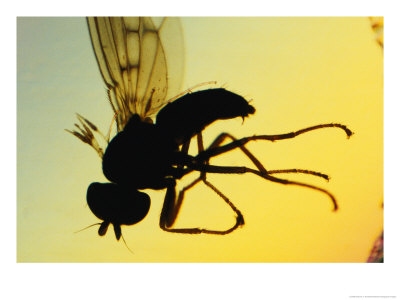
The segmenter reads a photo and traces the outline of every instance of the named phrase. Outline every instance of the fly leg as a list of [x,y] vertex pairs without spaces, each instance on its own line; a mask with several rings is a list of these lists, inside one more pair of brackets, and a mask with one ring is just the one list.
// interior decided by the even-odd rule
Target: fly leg
[[[196,156],[201,158],[198,160],[203,160],[203,157],[206,157],[207,164],[210,158],[235,149],[238,148],[252,161],[259,171],[267,174],[284,173],[302,173],[316,176],[321,177],[329,181],[329,176],[325,174],[311,170],[297,169],[266,170],[259,160],[248,150],[242,142],[238,142],[236,141],[240,141],[228,133],[222,133],[216,138],[206,151],[199,152],[199,156]],[[230,138],[234,142],[237,142],[236,146],[232,148],[233,147],[222,148],[222,151],[220,145],[224,142],[226,138]],[[207,155],[203,153],[208,152]],[[245,142],[246,144],[249,140]],[[210,150],[213,149],[213,151]]]
[[[206,179],[206,172],[201,172],[199,179],[201,179],[204,183],[207,186],[211,189],[223,199],[231,208],[235,213],[236,215],[236,222],[234,226],[227,230],[223,232],[219,234],[227,234],[233,231],[244,224],[244,218],[242,214],[239,209],[237,209],[233,203],[220,191]],[[198,151],[201,154],[204,150],[203,140],[202,138],[202,134],[201,132],[197,135]],[[261,173],[264,169],[265,170],[255,157],[249,152],[249,154],[253,157],[255,161],[252,161],[256,164],[257,168],[259,166],[262,168]],[[205,164],[208,165],[209,163],[208,158]],[[258,161],[258,166],[257,164]]]
[[[168,187],[161,214],[160,219],[159,227],[163,230],[169,232],[189,234],[199,234],[204,233],[209,234],[224,235],[229,233],[235,230],[240,226],[244,224],[244,220],[242,215],[240,211],[229,201],[230,200],[211,184],[208,182],[203,180],[201,176],[195,180],[180,191],[177,200],[176,197],[175,181],[171,182],[171,183]],[[216,230],[211,230],[199,228],[171,228],[175,222],[183,201],[185,192],[201,181],[203,181],[208,186],[216,192],[235,212],[237,214],[236,219],[236,224],[227,230],[222,231]]]
[[[197,234],[204,233],[209,234],[224,235],[232,232],[240,226],[244,224],[244,219],[242,214],[228,198],[220,191],[208,181],[206,179],[206,172],[201,172],[200,176],[182,189],[176,199],[175,180],[171,181],[167,188],[167,191],[160,218],[160,228],[168,232],[192,234]],[[179,213],[184,197],[185,192],[192,188],[192,187],[202,181],[226,202],[236,214],[236,224],[227,230],[213,230],[198,228],[171,228],[173,225]],[[201,133],[197,135],[197,137],[199,152],[203,151],[203,145]]]
[[286,185],[295,185],[300,186],[319,191],[327,195],[331,200],[335,209],[332,210],[337,211],[338,207],[335,197],[331,193],[326,190],[316,186],[296,181],[289,180],[285,179],[281,179],[270,175],[270,174],[249,168],[245,167],[223,166],[219,166],[204,164],[194,164],[190,167],[196,170],[202,172],[210,173],[229,174],[239,174],[252,173],[265,179],[274,182]]
[[[181,146],[180,152],[184,154],[188,154],[190,143],[191,140],[190,140],[186,142]],[[184,166],[182,165],[184,164],[178,164],[178,169],[181,169],[182,170]]]
[[[251,141],[258,140],[265,140],[274,141],[286,139],[290,139],[302,134],[315,130],[325,128],[338,128],[344,130],[348,138],[354,133],[344,125],[335,123],[330,123],[328,124],[322,124],[305,128],[300,130],[284,134],[274,135],[256,135],[239,139],[232,142],[228,144],[214,148],[210,147],[206,150],[200,153],[197,157],[200,161],[206,161],[210,158],[244,145]],[[213,142],[217,145],[219,141],[218,142],[219,137]],[[223,134],[219,136],[223,136]]]

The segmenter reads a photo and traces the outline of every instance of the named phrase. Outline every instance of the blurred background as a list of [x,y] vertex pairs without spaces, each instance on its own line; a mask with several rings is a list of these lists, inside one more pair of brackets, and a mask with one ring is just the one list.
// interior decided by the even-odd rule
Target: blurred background
[[[366,262],[374,242],[383,229],[383,52],[367,17],[315,18],[181,18],[185,47],[185,69],[182,90],[213,79],[220,86],[246,97],[256,109],[256,113],[243,123],[241,119],[217,122],[205,130],[203,137],[207,146],[220,132],[229,132],[237,137],[259,134],[279,134],[322,123],[344,123],[356,133],[349,140],[339,129],[323,129],[288,140],[275,142],[260,141],[249,144],[248,149],[269,169],[302,168],[330,174],[330,183],[308,175],[292,174],[281,177],[319,186],[330,191],[337,198],[339,210],[332,213],[332,204],[327,196],[319,192],[297,186],[285,186],[260,179],[253,175],[209,175],[208,179],[226,195],[244,213],[245,225],[231,234],[224,236],[174,234],[162,231],[158,224],[165,191],[148,191],[152,201],[150,212],[142,222],[134,226],[121,228],[125,239],[134,254],[129,252],[122,241],[117,242],[111,230],[104,238],[97,235],[97,226],[78,233],[74,232],[99,221],[88,209],[85,198],[87,186],[94,181],[106,182],[101,170],[101,162],[94,150],[63,130],[73,128],[77,112],[88,118],[104,132],[108,130],[113,114],[107,101],[105,89],[92,49],[85,18],[17,18],[17,262]],[[211,229],[227,229],[235,223],[234,214],[216,194],[200,184],[187,194],[175,227],[205,227]],[[239,166],[252,164],[239,150],[211,160],[213,164]],[[177,187],[183,187],[192,177],[181,182]]]

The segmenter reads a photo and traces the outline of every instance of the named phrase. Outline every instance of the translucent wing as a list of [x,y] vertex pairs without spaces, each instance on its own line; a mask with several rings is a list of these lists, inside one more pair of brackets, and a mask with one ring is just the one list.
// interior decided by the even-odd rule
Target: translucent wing
[[369,17],[371,24],[373,31],[374,29],[375,38],[379,45],[383,48],[383,36],[384,18],[382,17]]
[[117,119],[117,125],[118,131],[122,130],[131,115],[136,113],[140,115],[142,119],[152,116],[167,102],[169,98],[178,92],[183,74],[183,42],[180,21],[176,18],[167,18],[153,19],[149,17],[89,17],[88,22],[92,43],[103,79],[108,89],[109,100],[115,112],[118,112]]
[[[183,78],[184,56],[182,29],[178,18],[123,17],[88,17],[87,20],[93,47],[101,74],[108,90],[108,98],[116,116],[117,130],[121,131],[132,114],[138,113],[144,119],[153,115],[174,96],[178,93]],[[67,130],[85,143],[89,144],[102,158],[104,151],[94,135],[96,133],[101,136],[108,143],[109,138],[105,137],[95,125],[85,118],[78,115],[79,124],[75,124],[75,130]]]

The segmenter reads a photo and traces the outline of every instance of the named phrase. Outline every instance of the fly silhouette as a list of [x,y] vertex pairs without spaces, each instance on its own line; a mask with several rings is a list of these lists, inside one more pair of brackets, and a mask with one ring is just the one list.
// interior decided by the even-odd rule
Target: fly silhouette
[[[112,223],[117,240],[121,238],[121,225],[133,225],[144,219],[150,208],[150,198],[146,193],[138,191],[145,189],[166,190],[165,197],[159,223],[160,228],[168,232],[191,234],[205,233],[222,235],[230,233],[244,224],[244,217],[238,208],[218,189],[207,178],[207,173],[232,174],[254,174],[266,180],[286,185],[295,185],[315,190],[324,194],[331,200],[334,211],[339,208],[334,196],[327,190],[310,184],[276,177],[275,174],[290,173],[301,173],[329,179],[326,174],[310,170],[298,169],[266,170],[262,164],[246,147],[247,143],[257,140],[275,141],[294,138],[299,135],[312,131],[325,128],[337,128],[344,131],[348,138],[354,133],[344,125],[336,123],[321,124],[288,133],[275,135],[257,135],[237,139],[229,133],[222,133],[207,147],[203,146],[202,131],[214,121],[248,117],[255,113],[255,108],[241,96],[222,88],[207,89],[193,92],[189,90],[174,97],[168,97],[176,92],[182,77],[183,63],[180,62],[183,52],[179,20],[175,18],[164,18],[157,24],[150,18],[95,17],[87,19],[93,47],[102,76],[107,88],[108,99],[114,112],[117,132],[110,142],[109,137],[102,135],[107,144],[104,151],[94,134],[101,134],[97,127],[84,117],[77,115],[81,125],[76,124],[76,129],[70,132],[95,150],[102,159],[102,170],[109,183],[92,183],[87,189],[87,203],[94,215],[102,221],[98,232],[101,236],[106,234],[108,226]],[[175,228],[174,225],[185,197],[185,193],[201,181],[230,206],[236,217],[236,223],[226,230],[213,230],[205,228]],[[238,148],[254,164],[253,168],[242,166],[220,166],[210,164],[210,159]],[[188,174],[197,171],[200,175],[177,194],[176,182]],[[197,140],[197,155],[191,155],[187,152],[193,139]],[[174,73],[166,72],[173,67]]]

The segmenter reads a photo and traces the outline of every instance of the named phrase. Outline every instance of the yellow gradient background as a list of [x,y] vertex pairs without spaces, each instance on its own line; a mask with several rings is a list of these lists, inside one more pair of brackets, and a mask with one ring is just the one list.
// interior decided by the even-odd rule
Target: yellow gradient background
[[[152,199],[150,212],[142,222],[134,226],[121,228],[125,239],[134,254],[129,252],[122,241],[117,242],[111,229],[104,238],[97,235],[97,226],[78,233],[74,232],[98,221],[86,205],[86,188],[93,181],[106,182],[101,170],[101,162],[94,150],[63,130],[73,128],[77,111],[106,132],[112,118],[104,87],[91,46],[85,18],[18,18],[17,29],[17,262],[365,262],[374,241],[383,228],[383,52],[375,40],[368,18],[183,18],[185,49],[185,75],[182,90],[210,80],[252,101],[257,113],[244,121],[240,119],[216,122],[204,131],[205,146],[224,130],[238,137],[260,134],[279,134],[322,123],[344,123],[356,133],[349,140],[340,129],[325,129],[305,134],[293,139],[275,142],[259,141],[250,143],[247,148],[269,169],[303,168],[330,174],[330,182],[307,175],[296,174],[279,176],[325,188],[336,196],[340,210],[332,213],[332,204],[327,196],[319,192],[296,186],[285,186],[263,180],[251,174],[239,175],[209,175],[208,179],[224,193],[243,213],[245,220],[243,227],[226,236],[190,235],[166,233],[157,226],[165,191],[147,191]],[[187,194],[176,227],[205,227],[211,229],[227,229],[234,223],[233,213],[216,194],[200,184]],[[215,165],[252,166],[239,150],[211,160]],[[177,185],[182,187],[191,177]]]

